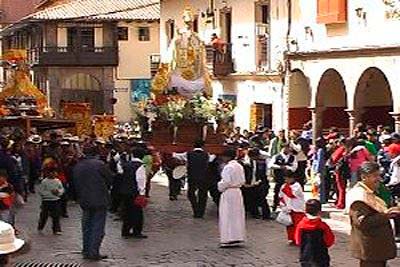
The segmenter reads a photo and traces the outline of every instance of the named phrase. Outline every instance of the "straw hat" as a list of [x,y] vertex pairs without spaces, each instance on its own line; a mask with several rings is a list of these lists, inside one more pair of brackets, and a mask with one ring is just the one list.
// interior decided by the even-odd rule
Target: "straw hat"
[[68,146],[71,144],[67,141],[63,141],[59,144],[62,146]]
[[79,137],[78,136],[75,136],[71,137],[69,141],[74,142],[80,142],[81,141]]
[[63,136],[63,140],[67,141],[71,141],[72,137],[73,138],[72,134],[68,133],[67,133]]
[[103,139],[105,138],[99,137],[95,140],[96,143],[101,144],[106,144],[106,141]]
[[30,143],[37,144],[41,143],[42,141],[42,140],[41,136],[37,135],[33,135],[29,137],[27,141]]
[[14,229],[11,225],[2,221],[0,221],[0,255],[3,255],[12,253],[17,251],[22,248],[25,242],[24,240],[16,238]]

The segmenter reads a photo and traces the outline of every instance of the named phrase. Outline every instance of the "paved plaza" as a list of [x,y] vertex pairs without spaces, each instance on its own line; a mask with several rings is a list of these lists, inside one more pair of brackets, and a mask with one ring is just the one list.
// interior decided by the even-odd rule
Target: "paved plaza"
[[[287,246],[284,227],[274,222],[250,219],[247,220],[248,241],[245,248],[229,249],[222,249],[218,247],[218,234],[217,207],[210,201],[205,219],[193,219],[189,203],[183,195],[177,202],[169,202],[165,177],[161,176],[154,181],[151,202],[146,211],[145,220],[145,234],[149,235],[148,240],[125,240],[120,238],[120,221],[116,221],[114,215],[109,215],[107,223],[107,233],[102,248],[103,253],[109,255],[110,259],[99,263],[85,262],[79,253],[81,248],[80,211],[78,204],[70,204],[70,218],[62,220],[63,236],[52,236],[50,224],[42,234],[37,233],[36,228],[38,216],[39,204],[37,196],[32,197],[24,209],[19,212],[17,219],[17,227],[23,231],[23,236],[29,239],[31,244],[28,252],[14,259],[14,262],[34,261],[80,263],[84,266],[92,267],[115,266],[158,266],[181,267],[236,266],[263,266],[286,267],[299,266],[297,260],[298,248]],[[357,262],[349,256],[346,232],[348,228],[347,223],[331,220],[327,220],[334,229],[337,237],[337,242],[331,252],[333,266],[357,266]],[[400,266],[400,259],[391,262],[391,266]]]

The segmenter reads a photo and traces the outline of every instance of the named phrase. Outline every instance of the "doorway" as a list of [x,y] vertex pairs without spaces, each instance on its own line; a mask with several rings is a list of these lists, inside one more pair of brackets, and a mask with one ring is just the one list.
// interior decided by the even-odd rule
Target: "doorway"
[[232,9],[227,7],[222,9],[221,9],[220,13],[221,15],[221,19],[220,23],[221,29],[221,38],[227,43],[231,43],[232,37]]
[[257,103],[253,103],[251,107],[250,130],[254,130],[259,126],[268,127],[270,130],[272,127],[272,104]]

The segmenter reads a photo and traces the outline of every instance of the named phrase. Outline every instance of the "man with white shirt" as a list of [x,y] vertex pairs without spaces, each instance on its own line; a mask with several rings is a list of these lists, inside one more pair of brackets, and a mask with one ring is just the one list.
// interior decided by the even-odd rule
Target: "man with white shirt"
[[297,169],[298,165],[297,160],[295,155],[293,155],[292,151],[289,144],[286,143],[281,146],[283,147],[280,153],[272,157],[269,168],[273,170],[273,174],[275,182],[274,195],[274,200],[273,211],[277,211],[276,210],[279,204],[279,193],[281,188],[285,181],[284,175],[285,171],[290,171],[294,173]]
[[119,172],[121,172],[121,184],[120,193],[123,205],[122,216],[123,221],[121,234],[123,238],[130,238],[130,237],[143,239],[148,237],[142,234],[144,217],[143,212],[143,208],[133,204],[136,197],[145,195],[146,173],[145,167],[142,160],[145,154],[145,150],[138,148],[134,148],[129,156],[127,153],[124,158],[121,158],[119,165]]

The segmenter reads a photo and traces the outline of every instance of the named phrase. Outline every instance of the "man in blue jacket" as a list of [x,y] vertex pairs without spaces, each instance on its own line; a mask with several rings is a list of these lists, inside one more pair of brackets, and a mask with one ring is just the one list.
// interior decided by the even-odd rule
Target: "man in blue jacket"
[[113,175],[104,162],[98,159],[96,149],[93,145],[89,145],[83,148],[84,158],[77,163],[73,170],[73,177],[76,188],[78,200],[82,210],[82,222],[83,248],[82,252],[85,259],[99,261],[108,257],[100,254],[100,248],[105,232],[105,226],[108,206],[110,198],[109,193],[109,188],[112,182]]

